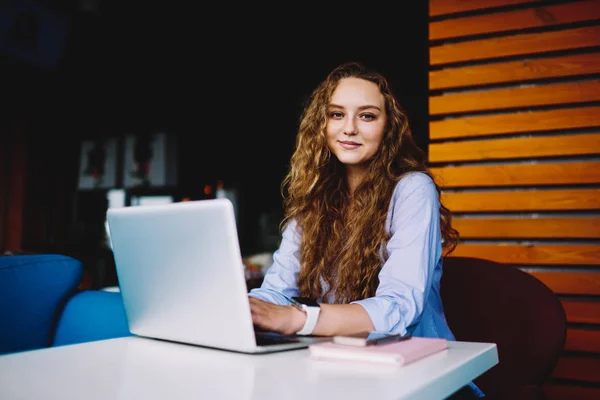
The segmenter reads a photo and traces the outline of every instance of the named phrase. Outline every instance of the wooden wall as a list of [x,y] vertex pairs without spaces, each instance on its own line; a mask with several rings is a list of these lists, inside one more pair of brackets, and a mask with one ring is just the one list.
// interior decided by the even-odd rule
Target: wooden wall
[[549,399],[600,399],[600,0],[576,1],[478,0],[430,0],[429,42],[430,46],[429,104],[430,124],[429,160],[443,188],[443,200],[453,212],[462,241],[453,255],[476,256],[510,264],[528,271],[550,287],[560,298],[567,314],[569,326],[565,350],[546,388]]

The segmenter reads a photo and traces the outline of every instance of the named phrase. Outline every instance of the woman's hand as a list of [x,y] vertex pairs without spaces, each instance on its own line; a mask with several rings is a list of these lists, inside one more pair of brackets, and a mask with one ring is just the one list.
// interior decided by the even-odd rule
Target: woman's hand
[[252,317],[254,325],[267,330],[277,332],[284,334],[293,334],[301,330],[306,320],[306,314],[300,310],[292,306],[282,306],[267,302],[250,296],[249,298]]

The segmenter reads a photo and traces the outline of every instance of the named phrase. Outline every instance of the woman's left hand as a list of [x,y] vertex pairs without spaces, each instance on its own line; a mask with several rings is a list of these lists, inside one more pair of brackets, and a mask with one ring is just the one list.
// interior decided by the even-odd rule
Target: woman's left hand
[[282,306],[267,302],[250,296],[249,299],[252,318],[254,325],[266,330],[286,334],[293,334],[301,330],[304,325],[307,315],[300,310],[292,306]]

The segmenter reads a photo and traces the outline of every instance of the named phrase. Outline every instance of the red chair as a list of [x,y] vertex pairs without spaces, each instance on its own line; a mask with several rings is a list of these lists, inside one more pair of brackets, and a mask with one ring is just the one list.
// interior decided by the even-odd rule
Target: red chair
[[444,261],[444,270],[441,282],[441,295],[447,321],[457,340],[461,341],[492,342],[498,345],[499,363],[474,381],[486,394],[486,399],[537,400],[546,399],[541,386],[550,376],[564,347],[567,325],[565,312],[556,295],[543,283],[531,275],[515,267],[482,259],[466,257],[447,257]]

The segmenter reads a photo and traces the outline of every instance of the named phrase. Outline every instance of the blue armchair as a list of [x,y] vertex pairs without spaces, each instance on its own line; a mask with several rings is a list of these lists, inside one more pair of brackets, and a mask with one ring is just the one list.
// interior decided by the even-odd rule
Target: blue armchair
[[76,294],[69,299],[61,313],[54,334],[52,346],[58,346],[132,335],[128,327],[121,293],[95,290],[86,290]]
[[82,278],[83,268],[81,261],[68,256],[56,254],[29,254],[21,255],[0,256],[0,335],[0,354],[37,349],[46,347],[64,345],[131,335],[129,331],[120,293],[96,290],[80,290],[79,286]]

